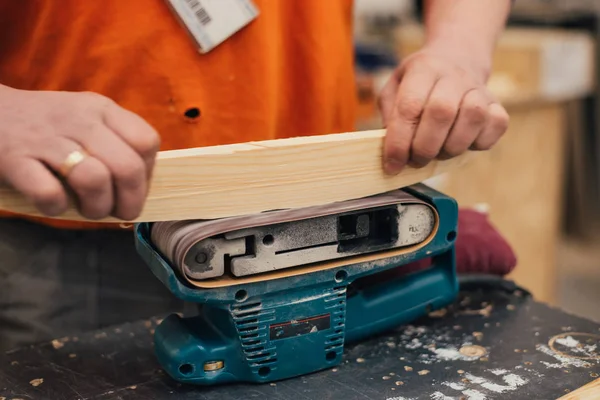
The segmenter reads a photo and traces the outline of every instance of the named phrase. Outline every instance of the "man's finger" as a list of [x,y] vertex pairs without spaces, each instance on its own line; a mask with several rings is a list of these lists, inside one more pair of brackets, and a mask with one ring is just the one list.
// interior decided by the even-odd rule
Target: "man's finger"
[[485,126],[481,134],[476,139],[471,147],[474,150],[488,150],[492,148],[503,135],[507,129],[509,124],[509,116],[506,110],[499,103],[492,103],[487,107],[488,118]]
[[394,74],[387,82],[382,89],[379,96],[378,100],[378,104],[382,119],[384,127],[387,127],[391,118],[392,113],[394,109],[397,90],[398,90],[398,83],[397,79]]
[[409,160],[411,145],[425,105],[431,90],[435,84],[438,76],[430,70],[422,70],[415,69],[406,72],[402,79],[397,90],[394,108],[391,113],[384,143],[384,169],[387,174],[397,174],[402,170]]
[[146,166],[148,180],[151,178],[157,152],[159,151],[161,142],[159,134],[146,121],[136,114],[120,107],[116,103],[111,103],[104,109],[103,120],[104,124],[117,134],[135,151],[139,154],[144,161]]
[[93,152],[93,156],[104,164],[110,174],[114,190],[114,208],[112,212],[113,216],[126,220],[131,220],[137,218],[142,210],[148,190],[148,182],[146,164],[148,160],[143,160],[140,154],[135,151],[119,136],[107,127],[98,125],[95,129],[80,139],[86,148]]
[[[61,176],[77,198],[78,208],[81,214],[86,218],[95,220],[109,216],[114,206],[112,178],[106,166],[91,154],[67,171],[65,177]],[[86,145],[73,139],[62,137],[56,137],[53,141],[39,150],[38,159],[46,164],[59,175],[69,155],[75,151],[86,151]]]
[[48,216],[54,217],[59,215],[66,211],[68,207],[68,197],[65,189],[58,178],[41,162],[32,158],[15,158],[11,160],[5,160],[3,171],[4,171],[3,180],[35,204],[36,208],[42,213]]
[[487,111],[490,100],[484,91],[477,89],[473,89],[466,94],[461,103],[457,119],[446,140],[443,147],[443,158],[450,158],[458,156],[468,150],[478,136],[483,130],[487,120]]
[[462,98],[465,92],[464,84],[456,79],[444,78],[437,82],[432,91],[426,103],[422,117],[416,133],[412,143],[410,164],[416,167],[424,167],[432,160],[437,157],[457,117],[459,110]]

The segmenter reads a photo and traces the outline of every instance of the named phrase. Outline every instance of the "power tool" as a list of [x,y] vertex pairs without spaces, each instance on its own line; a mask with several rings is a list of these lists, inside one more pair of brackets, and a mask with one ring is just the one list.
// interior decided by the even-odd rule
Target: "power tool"
[[[384,332],[451,304],[458,294],[454,244],[457,234],[458,208],[457,201],[421,183],[365,198],[300,209],[273,210],[253,215],[204,220],[140,223],[135,226],[136,248],[151,270],[175,296],[194,306],[191,315],[172,314],[159,323],[154,335],[156,357],[164,369],[174,380],[187,384],[210,385],[236,382],[266,383],[291,378],[334,367],[342,362],[344,346]],[[400,272],[404,266],[422,259],[430,259],[429,268],[378,280],[376,275],[394,269]]]

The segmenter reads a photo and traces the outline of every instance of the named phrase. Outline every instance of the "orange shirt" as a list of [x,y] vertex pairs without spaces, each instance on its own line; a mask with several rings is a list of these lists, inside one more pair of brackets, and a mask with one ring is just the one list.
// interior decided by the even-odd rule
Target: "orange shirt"
[[[208,54],[201,54],[163,0],[0,0],[0,83],[16,88],[35,90],[92,91],[108,96],[124,107],[142,116],[160,132],[162,139],[162,150],[176,149],[268,139],[342,132],[354,129],[356,104],[355,97],[352,22],[353,0],[253,0],[260,11],[259,17]],[[43,220],[55,226],[81,227],[82,223]],[[189,118],[184,115],[191,109],[199,110],[198,118]],[[86,227],[104,226],[85,222]]]

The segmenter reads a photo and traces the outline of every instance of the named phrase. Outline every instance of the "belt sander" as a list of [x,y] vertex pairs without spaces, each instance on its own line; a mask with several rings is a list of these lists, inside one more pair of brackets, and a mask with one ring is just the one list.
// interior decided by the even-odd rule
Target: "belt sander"
[[[419,183],[404,188],[368,197],[303,208],[275,210],[249,215],[206,220],[190,220],[171,222],[142,222],[134,226],[137,250],[153,272],[175,296],[194,305],[194,312],[184,316],[174,314],[164,319],[155,330],[155,349],[159,362],[170,376],[179,382],[206,385],[234,382],[267,382],[285,379],[333,367],[341,363],[344,346],[411,321],[454,301],[458,291],[454,243],[457,232],[458,207],[455,200]],[[431,258],[431,264],[427,269],[377,280],[376,275],[425,258]]]

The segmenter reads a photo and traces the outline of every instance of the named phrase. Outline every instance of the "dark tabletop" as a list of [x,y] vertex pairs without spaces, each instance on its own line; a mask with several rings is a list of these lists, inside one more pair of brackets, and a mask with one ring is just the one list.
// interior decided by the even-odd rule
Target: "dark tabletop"
[[343,364],[337,368],[290,380],[264,385],[235,385],[210,388],[184,386],[174,382],[162,372],[154,357],[151,336],[157,320],[136,322],[76,337],[63,338],[47,344],[17,350],[0,357],[0,400],[65,399],[139,400],[143,399],[226,400],[267,399],[292,400],[359,399],[363,400],[454,399],[477,400],[502,399],[555,399],[596,379],[600,374],[600,324],[576,317],[536,302],[524,292],[485,288],[464,291],[454,306],[379,337],[347,348]]

